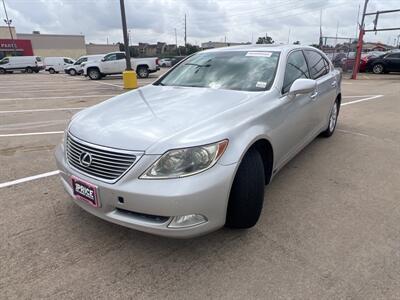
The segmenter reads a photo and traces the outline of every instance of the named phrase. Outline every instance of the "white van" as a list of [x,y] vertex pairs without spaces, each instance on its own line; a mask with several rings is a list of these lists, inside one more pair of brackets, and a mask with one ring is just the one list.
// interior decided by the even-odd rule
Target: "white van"
[[0,60],[0,74],[11,73],[14,71],[20,71],[28,73],[33,73],[33,72],[37,73],[44,68],[42,58],[39,56],[16,56],[12,57],[6,57]]
[[75,60],[72,59],[67,57],[47,57],[44,59],[45,71],[47,71],[51,74],[58,73],[62,71],[68,67],[69,66],[75,63]]
[[72,65],[66,66],[68,67],[64,69],[65,73],[66,73],[72,76],[79,75],[81,75],[83,72],[83,67],[85,63],[89,62],[93,62],[101,60],[105,55],[106,54],[101,54],[99,55],[87,55],[79,57],[76,62]]

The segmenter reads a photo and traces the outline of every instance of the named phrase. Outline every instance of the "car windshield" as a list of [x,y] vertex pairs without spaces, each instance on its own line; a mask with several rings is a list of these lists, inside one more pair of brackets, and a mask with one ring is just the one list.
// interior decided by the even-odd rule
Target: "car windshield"
[[274,80],[280,53],[276,51],[219,51],[217,52],[204,52],[196,54],[189,58],[179,65],[159,81],[154,84],[158,85],[171,86],[201,87],[219,89],[223,89],[247,91],[261,91],[268,90],[271,86]]

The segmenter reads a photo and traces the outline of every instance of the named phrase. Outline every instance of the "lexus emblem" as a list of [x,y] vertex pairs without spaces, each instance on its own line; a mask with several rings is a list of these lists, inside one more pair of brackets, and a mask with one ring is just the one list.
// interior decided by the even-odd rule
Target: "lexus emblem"
[[86,152],[82,152],[80,155],[79,160],[80,164],[85,167],[90,167],[90,166],[92,163],[92,157],[90,153]]

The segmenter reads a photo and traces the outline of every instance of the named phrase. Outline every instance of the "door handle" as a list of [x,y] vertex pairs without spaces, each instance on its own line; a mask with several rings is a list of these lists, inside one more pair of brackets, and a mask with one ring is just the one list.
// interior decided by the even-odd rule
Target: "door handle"
[[333,81],[331,84],[332,87],[336,87],[336,81]]
[[318,94],[318,92],[316,91],[314,91],[313,94],[310,95],[310,98],[313,100],[315,100]]

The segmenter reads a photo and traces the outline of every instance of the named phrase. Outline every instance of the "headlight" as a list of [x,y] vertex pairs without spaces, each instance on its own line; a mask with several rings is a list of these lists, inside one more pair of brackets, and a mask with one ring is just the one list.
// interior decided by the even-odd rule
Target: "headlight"
[[228,140],[224,140],[219,142],[202,146],[180,149],[174,149],[167,152],[163,155],[148,169],[139,177],[143,179],[156,179],[179,178],[196,174],[211,168],[223,154],[228,144]]

